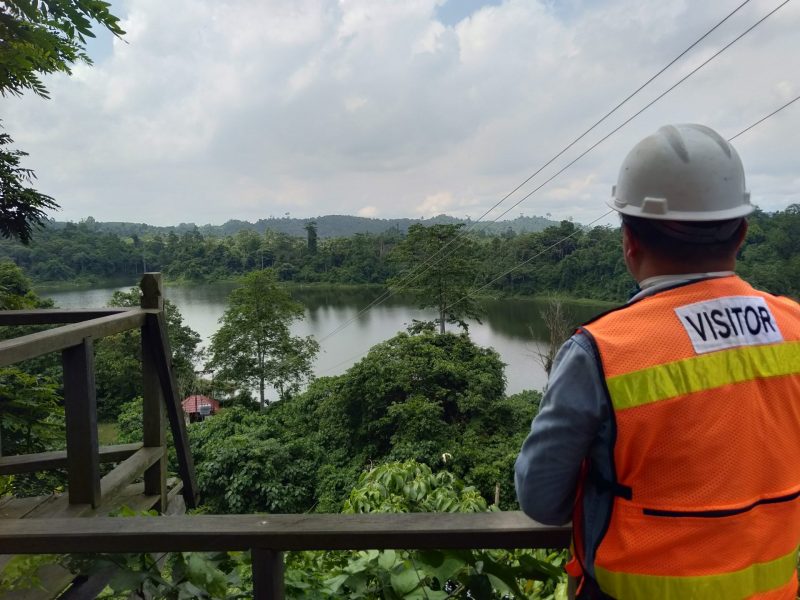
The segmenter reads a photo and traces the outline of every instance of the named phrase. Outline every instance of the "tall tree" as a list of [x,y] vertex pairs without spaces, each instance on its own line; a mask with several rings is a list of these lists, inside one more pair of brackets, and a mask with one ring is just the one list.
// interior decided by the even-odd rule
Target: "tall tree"
[[285,399],[298,390],[303,382],[312,377],[311,364],[320,346],[311,336],[304,338],[292,336],[289,329],[290,323],[303,318],[303,307],[292,300],[286,291],[279,287],[275,273],[271,268],[252,272],[245,276],[242,285],[231,293],[228,307],[220,320],[221,327],[212,337],[210,350],[212,357],[208,365],[216,371],[216,377],[237,383],[239,387],[258,387],[261,405],[266,406],[266,384],[273,385],[281,399]]
[[307,233],[307,246],[309,253],[316,254],[317,250],[317,240],[318,236],[317,231],[317,222],[313,220],[306,223],[304,227]]
[[427,227],[416,223],[409,228],[407,237],[392,250],[391,258],[402,266],[403,270],[398,276],[390,280],[389,285],[395,289],[416,288],[420,294],[420,308],[435,307],[439,315],[435,321],[439,326],[440,333],[445,333],[445,323],[454,323],[467,330],[466,318],[478,319],[483,312],[477,301],[468,295],[471,287],[475,282],[475,275],[478,264],[476,243],[468,237],[459,235],[463,224],[438,224]]
[[[0,95],[20,95],[27,89],[44,98],[49,98],[47,89],[39,76],[59,72],[70,74],[72,65],[77,62],[92,63],[85,51],[86,37],[93,37],[92,24],[97,23],[119,37],[125,33],[119,26],[119,19],[109,11],[110,3],[100,0],[4,0],[0,5]],[[27,186],[34,178],[33,171],[20,167],[20,158],[26,155],[23,151],[4,148],[14,141],[4,132],[0,137],[0,236],[16,237],[26,244],[30,241],[32,229],[43,225],[44,210],[59,207],[52,198]]]

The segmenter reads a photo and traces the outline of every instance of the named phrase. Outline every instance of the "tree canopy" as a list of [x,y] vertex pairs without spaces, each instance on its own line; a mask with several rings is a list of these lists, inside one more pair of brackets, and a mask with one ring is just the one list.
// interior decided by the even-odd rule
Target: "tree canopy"
[[93,24],[98,24],[118,36],[125,35],[119,24],[119,19],[110,12],[110,3],[102,0],[5,0],[0,6],[0,95],[20,95],[28,89],[45,98],[50,96],[40,76],[58,72],[70,74],[72,66],[77,62],[92,63],[85,51],[86,39],[95,37],[92,28]]
[[[72,66],[77,62],[92,63],[85,51],[86,37],[95,37],[91,27],[97,23],[119,37],[125,33],[119,26],[119,19],[110,12],[110,4],[102,0],[4,0],[0,5],[0,96],[20,95],[27,89],[46,99],[50,96],[41,76],[59,72],[70,74]],[[0,236],[11,238],[15,237],[25,244],[30,242],[33,229],[42,226],[46,210],[59,208],[54,199],[29,186],[35,177],[33,171],[22,167],[20,159],[28,154],[10,147],[13,141],[8,133],[0,133]]]
[[289,325],[304,316],[303,306],[293,301],[286,291],[279,287],[274,270],[268,269],[253,272],[244,277],[242,286],[234,290],[229,297],[228,306],[220,320],[220,327],[211,339],[209,367],[216,371],[215,376],[221,380],[235,383],[240,388],[258,388],[261,405],[266,405],[266,385],[272,385],[278,393],[279,399],[286,399],[300,388],[301,384],[311,377],[312,362],[319,348],[317,343],[311,336],[303,338],[291,335]]
[[434,306],[438,313],[437,323],[441,334],[445,332],[445,323],[455,323],[466,330],[466,318],[478,319],[482,311],[477,301],[468,294],[477,280],[478,254],[475,241],[461,233],[462,224],[438,224],[427,227],[416,224],[409,228],[407,237],[394,249],[393,260],[402,265],[401,273],[390,281],[390,286],[400,289],[410,288],[419,291],[420,307]]

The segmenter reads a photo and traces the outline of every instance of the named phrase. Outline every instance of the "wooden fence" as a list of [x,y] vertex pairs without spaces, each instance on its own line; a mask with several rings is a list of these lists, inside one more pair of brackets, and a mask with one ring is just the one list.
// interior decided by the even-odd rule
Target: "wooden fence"
[[[192,458],[189,449],[181,403],[171,366],[171,354],[165,319],[162,281],[160,273],[148,273],[142,279],[141,307],[80,310],[21,310],[0,312],[0,326],[25,325],[61,325],[54,328],[0,342],[0,368],[53,352],[62,352],[64,402],[66,426],[66,451],[0,457],[0,475],[14,474],[66,466],[68,477],[68,500],[63,512],[65,516],[101,506],[137,478],[144,477],[145,494],[161,496],[156,508],[163,511],[167,506],[165,412],[174,437],[186,505],[193,508],[198,503]],[[98,439],[93,340],[136,328],[141,330],[143,397],[143,439],[141,444],[99,448]],[[100,477],[100,462],[115,462],[120,459],[118,466],[104,477]]]
[[[62,352],[66,430],[66,451],[0,457],[0,474],[16,474],[52,468],[68,469],[68,494],[65,502],[47,516],[72,517],[100,514],[107,502],[135,479],[144,478],[144,494],[160,496],[156,506],[163,512],[167,507],[165,413],[175,442],[185,505],[196,507],[198,497],[181,404],[172,370],[160,274],[152,273],[143,277],[141,307],[77,310],[0,311],[0,325],[61,325],[52,329],[0,342],[0,368],[52,352]],[[33,518],[0,520],[0,554],[53,553],[209,551],[251,550],[255,599],[283,599],[283,551],[298,550],[530,548],[561,548],[569,544],[570,528],[539,525],[518,512],[472,514],[418,513],[414,514],[181,516],[118,518]],[[98,442],[93,349],[93,340],[136,328],[141,330],[144,430],[142,443],[100,447]],[[119,464],[102,479],[99,465],[104,462]],[[71,599],[94,597],[88,589],[70,594]]]
[[10,521],[0,529],[0,553],[49,553],[211,551],[248,550],[252,551],[253,597],[258,600],[279,600],[283,598],[283,551],[309,550],[418,549],[531,548],[564,548],[570,543],[570,527],[555,527],[538,524],[519,512],[461,514],[433,513],[348,515],[335,514],[186,516],[76,519],[43,519]]

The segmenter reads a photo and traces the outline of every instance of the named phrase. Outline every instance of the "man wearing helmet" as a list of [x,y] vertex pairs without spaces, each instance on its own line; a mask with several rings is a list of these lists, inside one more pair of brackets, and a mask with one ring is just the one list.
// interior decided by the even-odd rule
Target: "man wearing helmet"
[[739,156],[731,145],[711,129],[698,125],[667,126],[638,143],[624,161],[610,205],[622,215],[623,259],[641,289],[624,307],[606,313],[580,328],[559,351],[541,408],[516,463],[516,486],[521,507],[530,517],[547,524],[574,523],[573,561],[567,571],[580,577],[579,598],[695,599],[762,598],[794,600],[797,590],[797,552],[800,534],[800,305],[756,290],[733,274],[736,253],[747,231],[746,215],[752,211]]

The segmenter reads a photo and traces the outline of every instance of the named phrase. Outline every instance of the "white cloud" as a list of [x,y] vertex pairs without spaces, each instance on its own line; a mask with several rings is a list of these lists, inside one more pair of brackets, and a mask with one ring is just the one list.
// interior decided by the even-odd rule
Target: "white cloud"
[[453,208],[456,204],[451,192],[439,192],[428,196],[424,200],[424,201],[415,207],[415,214],[420,214],[426,217],[429,217],[444,213]]
[[[508,0],[497,6],[486,6],[450,27],[435,18],[440,0],[273,0],[258,2],[247,0],[124,0],[114,7],[125,17],[126,43],[115,39],[110,54],[92,67],[76,67],[74,77],[56,76],[46,79],[54,100],[44,101],[31,95],[0,100],[5,128],[30,155],[26,165],[37,169],[39,189],[56,197],[63,209],[58,218],[145,221],[161,224],[253,219],[288,211],[301,217],[337,212],[409,217],[447,212],[475,217],[500,199],[733,8],[728,2],[629,0],[559,3],[529,0]],[[800,6],[790,4],[511,213],[544,214],[586,222],[600,215],[624,153],[639,139],[666,122],[705,122],[729,137],[798,94],[800,63]],[[735,141],[745,162],[754,201],[770,211],[798,201],[797,166],[800,103]],[[692,53],[503,204],[508,207],[775,6],[766,0],[754,0]]]
[[363,217],[372,218],[377,217],[379,213],[378,209],[374,206],[369,205],[361,208],[357,210],[356,215]]

